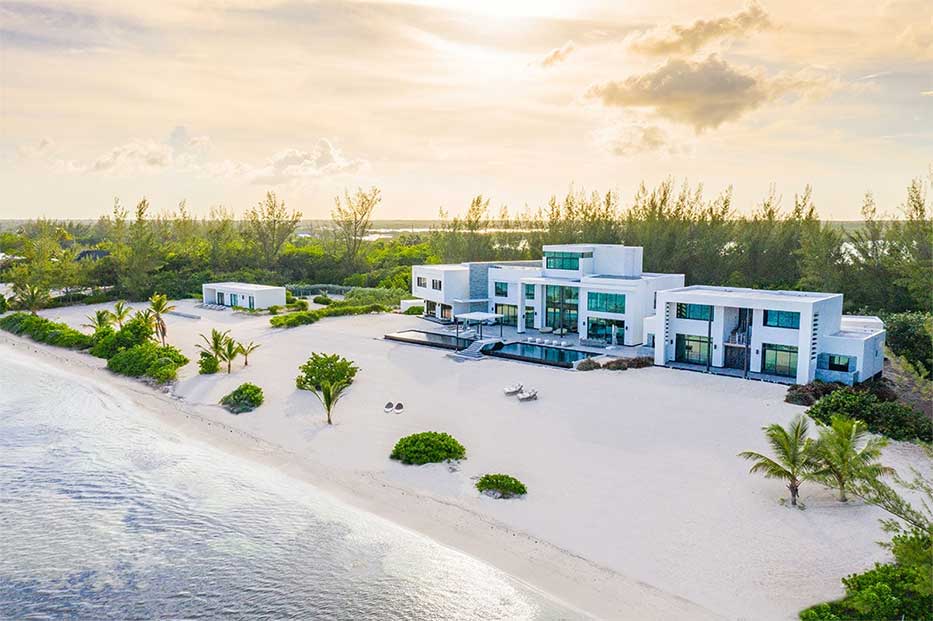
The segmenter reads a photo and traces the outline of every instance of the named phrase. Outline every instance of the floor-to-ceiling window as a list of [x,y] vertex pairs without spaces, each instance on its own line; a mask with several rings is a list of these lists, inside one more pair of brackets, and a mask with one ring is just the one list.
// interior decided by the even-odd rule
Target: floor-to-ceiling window
[[512,326],[517,326],[517,315],[518,311],[516,305],[502,304],[496,304],[494,312],[503,316],[500,320],[503,325]]
[[764,343],[762,346],[762,357],[761,372],[763,373],[791,377],[795,377],[797,373],[798,355],[798,348],[795,346],[779,345]]
[[533,307],[526,307],[525,314],[525,328],[534,328],[534,316],[535,312]]
[[437,303],[429,300],[425,300],[425,315],[430,316],[436,316],[437,307]]
[[710,341],[708,337],[704,337],[692,335],[677,334],[675,341],[675,361],[680,362],[705,365],[708,364],[710,352]]
[[[624,330],[625,322],[622,320],[616,320],[590,316],[587,320],[587,339],[598,341],[610,344],[622,344],[624,339]],[[612,339],[613,331],[614,326],[616,329],[616,342],[614,343]]]
[[572,332],[577,332],[578,310],[578,288],[548,284],[545,288],[545,325],[556,330],[563,329]]

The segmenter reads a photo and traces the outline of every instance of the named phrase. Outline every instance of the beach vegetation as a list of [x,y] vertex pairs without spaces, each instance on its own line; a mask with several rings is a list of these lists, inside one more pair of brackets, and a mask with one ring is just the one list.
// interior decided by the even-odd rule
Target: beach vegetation
[[591,358],[588,357],[583,359],[578,362],[575,368],[578,371],[586,371],[597,370],[602,368],[600,364]]
[[199,368],[199,374],[216,374],[220,368],[220,363],[217,357],[209,352],[202,350],[199,354],[198,366]]
[[238,343],[238,347],[240,355],[242,355],[244,359],[244,366],[248,366],[248,360],[250,355],[261,347],[261,345],[251,341],[252,342],[246,343]]
[[413,316],[419,316],[423,315],[425,311],[425,307],[422,305],[417,306],[412,306],[405,310],[403,314]]
[[790,493],[792,506],[797,506],[800,486],[806,480],[810,478],[817,465],[814,454],[813,439],[808,437],[809,425],[807,418],[802,415],[797,415],[786,428],[775,423],[763,428],[769,445],[773,453],[773,457],[752,451],[739,452],[740,457],[753,462],[750,473],[761,474],[767,478],[778,479],[784,481]]
[[336,354],[325,354],[314,352],[306,362],[299,367],[300,374],[296,378],[296,388],[303,390],[320,390],[325,383],[335,384],[344,382],[351,385],[359,369],[353,362]]
[[89,348],[92,343],[92,337],[61,323],[53,322],[43,317],[25,312],[18,312],[0,317],[0,329],[22,336],[27,336],[35,341],[61,347],[80,350]]
[[235,414],[251,411],[258,407],[262,404],[264,399],[263,392],[261,388],[251,383],[243,383],[233,391],[222,398],[220,402],[227,410]]
[[864,422],[839,415],[833,415],[830,424],[819,427],[819,438],[813,448],[814,457],[817,465],[809,476],[839,491],[839,502],[847,502],[847,493],[855,482],[876,479],[884,475],[893,473],[892,469],[882,465],[879,461],[882,449],[888,442],[883,438],[869,435]]
[[83,324],[83,326],[92,329],[95,334],[111,327],[113,323],[113,315],[109,310],[103,309],[99,309],[95,311],[94,315],[87,316],[88,323]]
[[321,294],[313,297],[312,301],[316,304],[326,306],[331,304],[335,301],[325,294]]
[[47,288],[40,285],[32,284],[14,284],[13,289],[13,299],[18,309],[29,311],[31,314],[36,315],[39,310],[49,305],[51,301],[51,297]]
[[239,344],[233,339],[227,336],[223,341],[218,358],[227,365],[227,372],[229,375],[232,371],[232,365],[235,360],[241,353]]
[[115,322],[119,328],[122,328],[125,322],[129,319],[132,309],[124,300],[119,300],[115,302],[112,314]]
[[344,395],[351,383],[350,381],[345,379],[333,381],[326,379],[315,386],[308,389],[315,395],[322,405],[325,411],[327,424],[332,426],[332,414],[337,403]]
[[314,310],[300,311],[272,317],[269,323],[274,327],[282,327],[289,328],[312,324],[323,318],[329,317],[355,315],[386,312],[389,308],[376,304],[364,306],[352,306],[339,303],[334,303],[326,307]]
[[8,305],[7,300],[1,293],[0,296],[0,314],[5,313],[8,309]]
[[143,343],[118,352],[108,359],[107,368],[116,373],[133,377],[148,376],[161,384],[175,379],[178,368],[188,363],[188,359],[176,348],[172,346],[161,346],[151,341]]
[[527,488],[521,481],[509,475],[503,474],[485,474],[476,482],[475,487],[481,492],[490,492],[497,495],[502,498],[509,498],[527,494]]
[[447,433],[429,431],[406,436],[397,441],[390,455],[391,459],[398,460],[405,464],[421,465],[428,463],[435,463],[466,458],[466,450],[463,445]]
[[914,312],[892,313],[884,315],[886,333],[885,340],[888,347],[909,362],[921,377],[929,378],[933,372],[933,313],[915,311]]
[[892,401],[882,401],[873,393],[855,388],[846,387],[840,388],[821,398],[806,411],[813,420],[829,426],[834,415],[841,415],[864,422],[868,431],[884,435],[895,440],[918,440],[926,442],[933,441],[933,422],[921,412],[903,403]]
[[125,323],[118,331],[107,331],[95,336],[93,345],[90,350],[91,354],[99,358],[110,359],[118,352],[146,343],[152,338],[153,332],[151,325],[144,317],[137,315]]
[[160,340],[162,345],[166,346],[167,326],[164,320],[164,315],[174,310],[175,306],[169,303],[167,296],[164,294],[154,294],[149,299],[150,305],[148,310],[150,311],[154,329],[156,335]]
[[215,328],[211,332],[209,337],[201,333],[200,336],[204,344],[197,344],[196,347],[203,352],[205,352],[220,360],[222,356],[222,351],[226,342],[229,338],[229,330],[225,331],[221,331]]

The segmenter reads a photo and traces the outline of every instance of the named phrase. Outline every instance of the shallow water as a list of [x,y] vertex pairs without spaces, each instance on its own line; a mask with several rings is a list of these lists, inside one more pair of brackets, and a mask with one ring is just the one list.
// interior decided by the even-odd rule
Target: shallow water
[[116,394],[101,392],[96,386],[5,350],[0,360],[0,617],[14,619],[80,618],[94,620],[172,618],[205,619],[570,619],[578,616],[494,568],[367,513],[356,511],[310,486],[271,469],[227,454],[168,429]]

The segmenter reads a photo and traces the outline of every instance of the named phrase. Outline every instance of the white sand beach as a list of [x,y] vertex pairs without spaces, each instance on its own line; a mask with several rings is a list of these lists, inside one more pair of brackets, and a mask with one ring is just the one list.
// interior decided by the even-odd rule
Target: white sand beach
[[[584,373],[498,359],[457,363],[442,350],[383,340],[384,333],[423,326],[423,320],[396,314],[330,318],[309,326],[286,330],[270,328],[268,318],[196,309],[192,301],[182,301],[177,309],[203,316],[200,320],[168,316],[168,340],[191,357],[171,396],[104,370],[104,361],[0,333],[0,346],[34,352],[57,365],[129,394],[146,409],[197,438],[278,467],[347,501],[483,560],[591,615],[611,619],[793,619],[803,607],[842,595],[841,578],[889,557],[875,542],[886,538],[878,523],[882,511],[856,502],[837,503],[832,492],[808,483],[802,489],[803,512],[780,505],[783,484],[748,474],[748,463],[735,456],[744,449],[767,451],[761,426],[774,422],[784,424],[805,408],[783,403],[784,386],[661,368]],[[344,355],[362,368],[329,427],[317,398],[293,385],[298,366],[314,351]],[[405,466],[387,458],[394,442],[403,435],[428,430],[449,432],[467,447],[468,456],[453,473],[446,465]],[[260,343],[247,368],[238,360],[231,375],[197,376],[197,334],[229,329],[235,339]],[[530,493],[522,499],[493,500],[473,489],[473,477],[492,472],[510,473],[526,483]],[[266,404],[253,412],[234,417],[215,403],[245,380],[260,385],[266,394]],[[884,462],[907,474],[910,465],[929,467],[918,447],[894,442],[885,451]],[[42,315],[78,327],[99,305],[47,310]],[[522,403],[504,396],[501,388],[516,381],[539,389],[537,402]],[[404,401],[404,414],[384,414],[383,403]]]

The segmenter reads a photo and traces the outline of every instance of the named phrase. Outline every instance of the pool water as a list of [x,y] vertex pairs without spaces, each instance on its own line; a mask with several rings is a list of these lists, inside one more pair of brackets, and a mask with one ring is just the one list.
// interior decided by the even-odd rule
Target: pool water
[[384,338],[392,340],[448,349],[464,349],[474,342],[468,339],[458,338],[454,335],[441,334],[421,331],[417,330],[405,330],[393,333],[386,334]]
[[499,357],[540,363],[568,368],[578,361],[596,355],[588,352],[519,342],[507,344],[495,349],[485,351],[486,354]]

